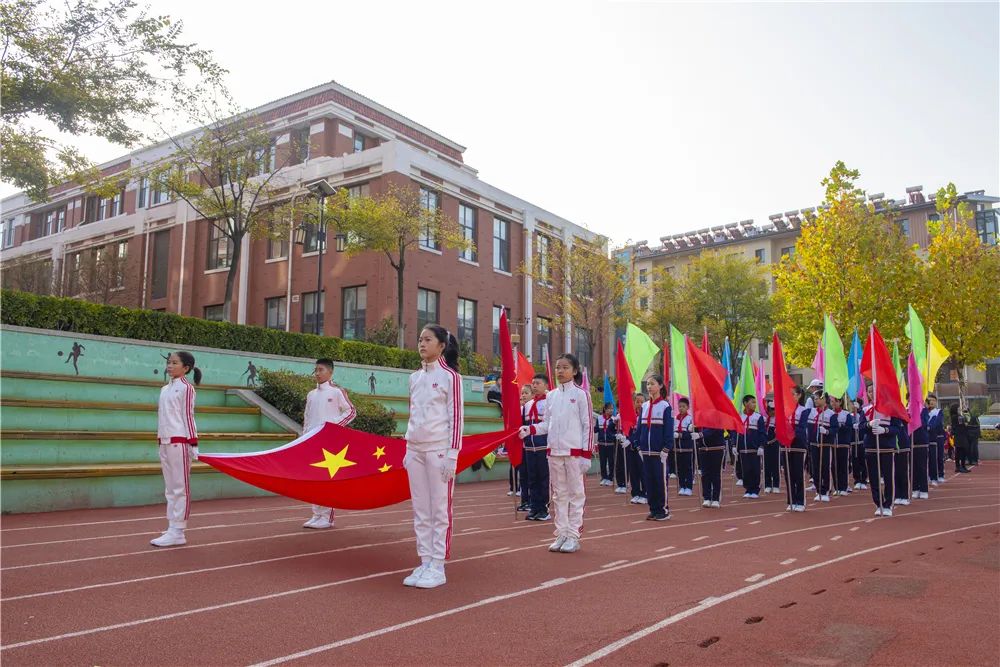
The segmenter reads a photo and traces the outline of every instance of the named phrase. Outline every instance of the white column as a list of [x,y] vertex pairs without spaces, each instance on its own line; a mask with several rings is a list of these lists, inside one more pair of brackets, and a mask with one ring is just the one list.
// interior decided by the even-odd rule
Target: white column
[[184,315],[183,304],[187,235],[188,227],[189,207],[186,202],[180,201],[177,204],[176,217],[180,218],[182,226],[181,249],[178,292],[177,311],[178,314]]
[[245,234],[241,242],[241,261],[239,279],[238,309],[237,324],[247,324],[248,282],[250,259],[250,234]]
[[[531,275],[524,275],[524,318],[526,322],[523,336],[522,351],[528,359],[533,361],[533,333],[535,325],[534,318],[533,295],[533,286],[534,280]],[[526,210],[524,214],[524,264],[533,271],[533,249],[535,220],[533,214]]]
[[[572,287],[571,280],[569,278],[565,281],[564,296],[564,352],[572,352],[572,319],[569,309],[570,296]],[[573,246],[573,237],[570,230],[566,229],[563,234],[564,238],[566,265],[562,267],[565,275],[569,277],[571,274],[569,265]]]

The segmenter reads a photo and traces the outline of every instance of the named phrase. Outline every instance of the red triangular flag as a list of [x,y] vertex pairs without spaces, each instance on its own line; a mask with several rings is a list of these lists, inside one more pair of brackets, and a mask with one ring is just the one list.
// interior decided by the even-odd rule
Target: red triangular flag
[[[499,344],[501,355],[501,398],[504,423],[505,430],[520,427],[521,421],[519,394],[519,387],[517,381],[513,351],[505,308],[501,308],[499,327]],[[511,466],[515,467],[521,464],[523,443],[520,438],[515,435],[506,440],[505,444]]]
[[619,414],[621,433],[627,435],[637,421],[637,417],[634,406],[633,399],[635,388],[625,355],[621,339],[617,339],[616,366],[616,376],[619,407]]
[[689,339],[686,343],[690,391],[691,409],[695,426],[729,430],[741,433],[745,433],[745,426],[732,401],[723,388],[725,369],[707,353],[696,348]]
[[546,344],[543,349],[544,358],[546,370],[548,389],[551,390],[555,388],[553,377],[552,365],[550,357],[548,344]]
[[774,387],[775,437],[782,446],[790,447],[794,438],[794,421],[797,402],[796,404],[792,390],[793,383],[787,371],[784,360],[782,346],[777,334],[775,332],[772,343],[772,367]]
[[874,409],[883,415],[899,418],[905,422],[909,422],[909,416],[902,402],[899,385],[891,358],[884,341],[877,327],[873,324],[870,329],[869,339],[865,346],[861,363],[861,372],[863,376],[872,380]]
[[701,350],[707,354],[711,354],[708,334],[707,332],[707,328],[704,329],[703,337],[701,345]]
[[518,350],[516,360],[516,382],[518,386],[518,392],[521,386],[530,385],[534,377],[534,368],[529,360]]

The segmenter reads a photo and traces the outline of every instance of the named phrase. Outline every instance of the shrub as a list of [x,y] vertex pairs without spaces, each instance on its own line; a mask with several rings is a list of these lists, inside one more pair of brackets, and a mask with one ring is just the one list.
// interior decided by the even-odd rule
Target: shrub
[[[259,371],[260,386],[255,390],[258,395],[292,420],[302,425],[307,393],[316,387],[313,377],[302,375],[286,370],[273,371],[262,367]],[[348,391],[349,397],[356,409],[356,417],[350,426],[354,429],[379,435],[390,436],[394,433],[396,424],[394,412],[386,408],[375,400],[367,396]]]
[[212,321],[168,313],[95,304],[77,299],[43,296],[12,290],[1,290],[0,295],[0,320],[3,324],[160,342],[181,346],[187,345],[315,359],[325,356],[340,362],[410,369],[418,368],[420,360],[418,352],[357,341],[347,341],[337,338],[279,331],[259,327]]

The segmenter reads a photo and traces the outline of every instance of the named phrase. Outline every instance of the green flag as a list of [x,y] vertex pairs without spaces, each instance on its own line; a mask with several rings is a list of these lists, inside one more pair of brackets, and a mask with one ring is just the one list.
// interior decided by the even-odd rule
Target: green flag
[[687,353],[685,345],[685,336],[671,324],[670,326],[670,350],[673,391],[684,396],[690,396],[690,392],[688,380],[687,359]]
[[733,401],[738,411],[743,410],[743,398],[748,395],[756,396],[756,388],[752,362],[750,357],[749,350],[745,350],[743,354],[740,376],[736,386]]
[[915,310],[912,306],[908,306],[909,320],[905,328],[905,332],[911,343],[911,349],[914,355],[918,368],[922,371],[926,370],[927,350],[927,337],[924,327]]
[[849,384],[849,372],[842,341],[836,329],[832,320],[829,316],[825,316],[823,339],[824,361],[824,389],[830,396],[842,398],[846,392]]
[[643,378],[651,362],[659,352],[659,348],[646,333],[632,323],[627,323],[626,338],[624,349],[625,357],[636,388],[640,387]]

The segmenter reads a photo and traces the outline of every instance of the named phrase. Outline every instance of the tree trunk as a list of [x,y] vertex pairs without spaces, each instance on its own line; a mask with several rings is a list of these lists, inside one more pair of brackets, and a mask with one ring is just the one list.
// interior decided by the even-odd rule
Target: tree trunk
[[958,383],[959,401],[959,406],[960,410],[965,410],[967,407],[966,395],[967,387],[965,364],[956,361]]
[[397,325],[398,329],[397,336],[397,347],[403,350],[405,338],[404,311],[404,274],[405,264],[401,252],[400,260],[396,269],[397,275]]
[[227,273],[223,311],[223,321],[232,322],[231,314],[232,310],[232,299],[234,287],[241,257],[241,242],[244,234],[238,234],[239,238],[231,238],[233,245],[233,252],[232,259]]

